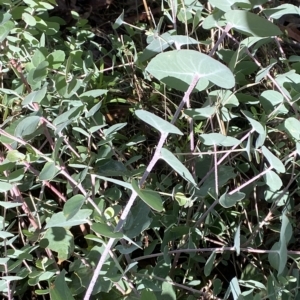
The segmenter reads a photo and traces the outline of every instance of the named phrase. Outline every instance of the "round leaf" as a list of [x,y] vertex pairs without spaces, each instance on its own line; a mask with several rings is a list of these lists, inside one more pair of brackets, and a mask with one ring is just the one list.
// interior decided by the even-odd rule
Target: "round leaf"
[[194,50],[175,50],[172,51],[161,53],[151,60],[146,69],[151,74],[159,80],[171,87],[181,91],[186,91],[191,83],[196,73],[200,76],[200,79],[195,89],[201,91],[208,87],[209,81],[221,87],[229,89],[233,87],[235,83],[235,80],[233,75],[229,68],[209,56]]
[[237,202],[243,200],[245,196],[245,194],[241,192],[237,192],[232,195],[226,193],[221,196],[219,200],[219,202],[224,208],[228,208],[234,206]]

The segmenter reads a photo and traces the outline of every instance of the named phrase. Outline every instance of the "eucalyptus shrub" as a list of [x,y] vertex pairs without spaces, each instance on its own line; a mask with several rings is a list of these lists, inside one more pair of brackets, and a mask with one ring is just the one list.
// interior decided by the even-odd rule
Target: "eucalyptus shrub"
[[[75,25],[69,24],[60,16],[54,15],[55,1],[16,1],[2,0],[1,5],[0,33],[1,51],[1,122],[0,132],[1,154],[0,171],[1,211],[1,268],[0,291],[7,299],[144,299],[299,299],[299,256],[297,239],[298,183],[299,127],[299,56],[279,43],[284,34],[275,23],[283,16],[300,13],[298,7],[288,3],[273,8],[267,0],[162,1],[163,15],[153,29],[144,24],[131,25],[121,13],[107,36],[113,51],[93,42],[95,31],[76,11],[71,12]],[[131,105],[127,123],[117,119],[110,123],[105,115],[111,103],[126,103],[132,97],[148,99]],[[99,60],[91,49],[98,50]],[[108,58],[112,66],[105,66]],[[170,29],[163,24],[173,24]]]

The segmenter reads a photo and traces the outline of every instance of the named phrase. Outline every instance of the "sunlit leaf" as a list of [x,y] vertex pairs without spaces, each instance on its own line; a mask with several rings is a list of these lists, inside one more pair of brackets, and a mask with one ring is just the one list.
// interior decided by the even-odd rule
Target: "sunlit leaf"
[[5,182],[1,182],[0,180],[0,191],[1,193],[6,192],[12,189],[13,185],[9,183]]
[[262,146],[262,152],[265,157],[273,168],[277,171],[281,173],[284,173],[285,171],[285,167],[279,158],[278,158],[268,149],[264,146]]
[[152,75],[167,85],[175,89],[182,91],[186,91],[197,73],[201,77],[196,87],[196,89],[200,91],[208,87],[209,83],[210,82],[224,88],[232,88],[235,83],[234,77],[229,68],[209,56],[194,50],[175,50],[159,54],[151,60],[146,69]]
[[274,171],[270,170],[264,175],[265,182],[270,188],[272,191],[276,191],[280,189],[281,188],[283,184],[281,179]]
[[79,194],[74,196],[69,199],[68,199],[63,208],[63,212],[65,217],[66,217],[66,220],[68,220],[75,216],[78,213],[85,201],[85,197],[84,196]]
[[70,227],[87,223],[88,218],[91,214],[93,210],[87,209],[80,209],[77,214],[71,218],[67,220],[67,219],[63,213],[63,212],[54,213],[46,225],[45,228],[56,227]]
[[299,131],[300,125],[300,121],[293,117],[289,117],[284,121],[284,125],[287,132],[297,141],[299,141],[300,139],[300,129]]
[[74,238],[71,232],[70,231],[60,227],[54,227],[46,230],[46,232],[43,237],[43,240],[41,246],[46,245],[48,245],[46,247],[56,252],[57,252],[59,261],[64,261],[68,259],[69,259],[74,250]]
[[135,113],[137,116],[139,118],[148,124],[153,127],[157,130],[162,133],[172,133],[176,134],[183,135],[183,134],[177,127],[170,123],[166,121],[152,113],[144,110],[136,110]]
[[240,254],[240,224],[239,224],[236,229],[236,230],[234,238],[234,245],[236,252],[237,256],[241,255]]

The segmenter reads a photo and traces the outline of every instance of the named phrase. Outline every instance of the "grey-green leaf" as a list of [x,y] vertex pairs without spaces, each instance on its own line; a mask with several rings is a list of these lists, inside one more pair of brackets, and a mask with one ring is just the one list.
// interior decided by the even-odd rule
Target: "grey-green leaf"
[[48,222],[45,227],[45,229],[52,227],[70,227],[87,223],[88,217],[91,215],[92,211],[91,209],[81,209],[76,215],[71,218],[67,220],[63,212],[56,213],[52,215],[52,216]]
[[67,221],[76,215],[79,211],[84,203],[85,199],[86,198],[82,195],[78,194],[68,199],[63,208],[63,213],[66,218]]
[[245,196],[245,194],[241,192],[237,192],[232,195],[231,195],[226,192],[220,197],[219,202],[223,207],[228,208],[234,206],[237,202],[243,200]]
[[153,127],[157,130],[162,133],[172,133],[176,134],[183,135],[183,134],[177,127],[170,123],[166,121],[152,113],[144,110],[136,110],[135,113],[137,116],[139,118],[148,124]]
[[229,68],[207,55],[193,50],[175,50],[159,54],[151,60],[146,69],[151,74],[159,80],[171,87],[181,91],[186,91],[197,73],[200,77],[200,79],[195,89],[201,91],[208,87],[209,82],[221,87],[229,89],[233,87],[235,83],[235,80],[233,75]]
[[205,145],[210,146],[216,145],[219,146],[229,147],[238,145],[240,142],[239,140],[233,137],[223,135],[219,133],[210,133],[208,134],[204,134],[200,135],[200,139]]
[[44,86],[41,90],[35,91],[32,92],[25,97],[22,103],[23,106],[25,106],[32,103],[40,103],[42,101],[46,94],[47,88],[45,87]]
[[159,212],[161,212],[163,211],[163,207],[162,200],[159,194],[155,191],[143,189],[139,189],[137,182],[134,180],[132,180],[132,186],[134,190],[143,201],[153,209]]
[[204,267],[204,272],[205,276],[209,276],[213,267],[213,264],[215,260],[216,256],[216,252],[214,251],[213,251],[210,256],[206,262],[205,266]]
[[300,129],[299,131],[300,125],[300,121],[293,117],[290,117],[286,119],[284,123],[284,126],[286,130],[295,140],[299,141],[300,139]]
[[56,280],[55,278],[54,284],[50,285],[49,291],[51,300],[66,300],[66,299],[70,300],[74,300],[74,298],[65,280],[65,276],[66,272],[65,270],[62,270],[58,276],[57,274]]
[[221,10],[225,12],[232,10],[232,6],[237,3],[241,3],[246,4],[251,8],[251,2],[248,0],[213,0],[209,0],[210,4],[215,7],[216,7]]
[[17,126],[15,130],[15,136],[18,137],[25,138],[33,134],[37,129],[39,125],[40,121],[40,116],[27,116],[29,117],[25,117]]
[[278,158],[269,150],[264,146],[262,146],[262,152],[265,157],[273,168],[278,172],[283,173],[285,172],[285,167],[279,158]]
[[123,236],[124,235],[120,232],[115,232],[113,231],[115,230],[106,224],[100,223],[94,223],[91,227],[92,230],[97,233],[103,236],[111,238],[122,238]]
[[44,180],[52,180],[55,176],[57,174],[58,170],[56,167],[55,162],[47,162],[44,166],[39,175],[39,180],[43,181]]
[[189,171],[179,160],[174,154],[167,149],[163,148],[161,150],[161,158],[166,162],[167,162],[170,167],[180,175],[180,176],[194,185],[196,185],[196,183],[193,177]]
[[281,178],[278,175],[278,174],[271,170],[269,170],[264,176],[265,182],[270,188],[272,191],[276,191],[280,189],[281,188],[283,183],[282,182]]
[[242,10],[232,10],[225,13],[225,17],[227,21],[231,24],[233,28],[240,32],[250,36],[264,37],[277,36],[282,34],[281,30],[275,25],[269,21],[255,14]]
[[236,230],[234,238],[234,245],[236,252],[237,256],[241,255],[240,254],[240,224],[239,224]]

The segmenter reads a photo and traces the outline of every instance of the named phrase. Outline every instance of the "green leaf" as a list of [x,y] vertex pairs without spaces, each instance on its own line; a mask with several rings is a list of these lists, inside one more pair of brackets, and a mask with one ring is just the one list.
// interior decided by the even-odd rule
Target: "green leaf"
[[52,227],[54,228],[49,228],[44,235],[42,242],[41,240],[41,245],[43,248],[43,245],[47,245],[46,247],[58,253],[58,258],[60,261],[64,261],[70,258],[74,251],[74,238],[72,234],[69,230],[67,230],[64,228]]
[[14,27],[14,23],[12,21],[8,21],[0,25],[0,43],[2,43],[9,34],[10,30],[12,30]]
[[3,193],[8,191],[12,189],[13,185],[9,183],[4,182],[0,182],[0,193]]
[[233,137],[223,135],[219,133],[210,133],[208,134],[202,134],[200,135],[200,139],[205,145],[210,146],[216,145],[219,146],[230,147],[238,145],[240,142],[239,140]]
[[207,278],[211,273],[213,266],[216,256],[216,252],[214,251],[213,251],[206,262],[204,268],[204,273]]
[[173,45],[175,42],[177,46],[181,47],[181,45],[199,44],[200,43],[196,40],[190,37],[183,35],[175,35],[175,30],[171,30],[171,31],[166,32],[161,35],[155,35],[152,41],[144,50],[142,54],[139,58],[139,62],[140,60],[142,62],[147,60],[166,49]]
[[276,91],[272,90],[267,90],[263,92],[262,92],[260,96],[260,101],[264,108],[266,114],[271,114],[274,116],[282,114],[287,114],[289,110],[285,107],[284,102],[284,98],[282,94]]
[[283,242],[276,242],[271,249],[272,251],[276,251],[275,252],[271,252],[268,254],[268,258],[270,265],[278,271],[278,274],[281,274],[283,272],[286,265],[287,259],[287,247],[285,241]]
[[253,116],[249,113],[251,112],[246,111],[242,111],[242,112],[251,124],[251,125],[255,131],[259,133],[260,134],[265,134],[265,130],[266,131],[264,127],[261,123],[253,119]]
[[226,192],[220,197],[219,202],[224,208],[228,208],[233,206],[239,201],[243,200],[245,196],[245,194],[241,192],[237,192],[232,195],[231,195]]
[[300,121],[293,117],[288,117],[284,122],[284,126],[288,134],[289,134],[297,141],[299,141],[300,139],[300,129],[299,131],[300,125]]
[[159,212],[161,212],[163,211],[163,207],[162,200],[160,196],[157,192],[149,190],[139,189],[137,182],[133,179],[132,182],[132,187],[134,190],[143,201],[153,209]]
[[151,60],[146,69],[146,71],[164,83],[173,88],[185,92],[188,88],[196,74],[200,75],[200,80],[196,86],[196,90],[201,91],[207,88],[210,82],[227,89],[231,88],[235,85],[235,80],[233,75],[229,68],[209,56],[194,50],[175,50],[170,52],[161,53]]
[[187,109],[183,112],[194,120],[204,120],[209,118],[216,113],[216,108],[213,106],[209,105],[205,106],[205,104],[202,108],[194,109]]
[[236,277],[234,277],[230,282],[230,286],[231,290],[234,300],[240,300],[239,296],[241,295],[241,291],[238,281]]
[[161,299],[170,300],[175,300],[177,299],[176,294],[174,290],[173,285],[168,281],[172,280],[168,277],[167,276],[166,281],[163,282],[162,287]]
[[22,206],[22,203],[7,202],[1,201],[0,202],[0,206],[6,209],[14,208],[20,206]]
[[108,91],[109,90],[101,89],[94,89],[96,90],[91,90],[83,93],[79,95],[79,99],[80,98],[83,100],[88,100],[90,98],[97,98],[101,96],[106,94]]
[[65,60],[65,53],[61,50],[56,50],[48,55],[46,59],[49,65],[48,67],[52,69],[59,69],[62,65]]
[[30,15],[30,14],[25,12],[24,14],[23,12],[22,18],[26,24],[30,26],[34,26],[36,25],[36,21],[34,17],[35,16]]
[[64,270],[62,270],[58,276],[56,278],[54,282],[54,284],[50,285],[49,291],[51,300],[67,300],[65,299],[71,300],[75,300],[68,286],[65,281],[65,277],[66,271]]
[[272,58],[270,60],[270,64],[266,67],[259,70],[256,75],[255,80],[256,84],[258,82],[268,75],[270,70],[277,64],[277,60],[276,60]]
[[78,213],[85,201],[85,197],[84,196],[79,194],[74,196],[69,199],[68,199],[63,208],[63,213],[66,218],[67,221],[73,217]]
[[269,186],[272,191],[276,191],[280,189],[281,188],[283,184],[281,179],[274,171],[270,170],[264,175],[265,183]]
[[23,107],[30,104],[35,103],[40,103],[44,98],[46,94],[47,90],[46,86],[45,88],[44,86],[41,90],[35,91],[32,92],[25,97],[22,103],[22,105]]
[[152,220],[149,216],[151,210],[149,206],[143,201],[138,201],[135,206],[131,207],[130,213],[126,220],[126,222],[123,228],[124,232],[125,235],[129,238],[133,238],[140,235],[143,232],[148,228],[150,227]]
[[102,101],[100,101],[95,105],[87,112],[85,116],[86,116],[86,118],[92,117],[93,116],[98,112],[101,107],[102,103]]
[[179,206],[184,206],[189,200],[189,198],[185,196],[185,194],[181,192],[177,192],[174,196],[174,198],[178,203]]
[[194,185],[195,187],[196,183],[193,177],[189,171],[179,160],[173,153],[168,150],[164,148],[162,148],[161,151],[161,159],[162,159],[175,171],[184,179],[188,181]]
[[17,162],[25,160],[26,157],[27,156],[17,150],[9,150],[7,154],[7,160],[11,162]]
[[238,257],[240,254],[240,224],[239,224],[236,230],[234,240],[234,246]]
[[33,73],[33,77],[32,77],[35,82],[39,82],[43,80],[47,76],[48,70],[48,65],[49,65],[47,61],[43,61],[37,66]]
[[152,113],[144,110],[136,110],[135,113],[137,116],[139,118],[148,124],[153,127],[161,133],[172,133],[176,134],[183,135],[183,134],[177,127],[170,123],[166,121]]
[[55,162],[46,162],[44,166],[39,175],[39,180],[43,181],[46,180],[52,180],[58,172],[58,170],[55,164]]
[[67,219],[63,213],[64,212],[54,213],[48,222],[45,227],[45,229],[53,227],[70,227],[87,223],[88,219],[92,212],[92,210],[88,209],[80,209],[77,214],[71,218],[67,220]]
[[106,224],[98,223],[94,223],[91,227],[92,230],[97,233],[103,236],[110,238],[114,238],[118,239],[123,237],[123,233],[119,232],[114,232],[114,229]]
[[40,116],[28,116],[21,120],[15,129],[15,136],[18,137],[25,139],[29,136],[36,132],[39,126],[40,120]]
[[265,14],[269,17],[273,18],[274,19],[278,19],[286,14],[288,18],[289,15],[299,15],[300,13],[300,8],[295,5],[286,3],[286,4],[279,5],[273,8],[269,9],[264,9],[264,14]]
[[209,0],[210,4],[214,7],[215,7],[225,12],[232,10],[232,6],[238,3],[238,4],[243,3],[243,4],[247,4],[248,8],[251,8],[251,2],[248,0],[213,0]]
[[222,290],[222,281],[218,278],[217,278],[213,280],[213,292],[214,296],[218,295]]
[[284,212],[282,215],[282,223],[280,233],[280,239],[281,241],[286,243],[286,245],[287,245],[292,237],[293,233],[293,231],[292,226],[288,217],[287,217]]
[[278,172],[283,173],[285,172],[285,168],[284,164],[280,161],[280,159],[276,157],[273,153],[264,146],[262,146],[262,152],[265,157],[273,168]]
[[124,22],[124,9],[123,11],[119,17],[117,18],[115,22],[112,26],[114,30],[121,26]]
[[127,189],[132,190],[132,188],[131,184],[120,180],[108,177],[96,175],[94,176],[105,181],[111,182],[118,185],[122,186]]
[[2,239],[6,239],[14,236],[12,233],[4,231],[0,231],[0,238]]
[[68,122],[79,117],[79,116],[83,110],[84,107],[82,106],[78,106],[80,107],[73,107],[67,111],[63,113],[53,120],[53,125],[57,126],[60,124],[65,123],[63,122]]
[[255,14],[251,13],[247,11],[239,10],[232,10],[225,13],[225,17],[228,22],[233,28],[242,33],[251,36],[263,37],[278,36],[282,34],[281,30],[275,25],[269,21]]
[[153,292],[149,290],[143,289],[141,292],[140,300],[157,300],[156,296],[155,296],[154,292]]

